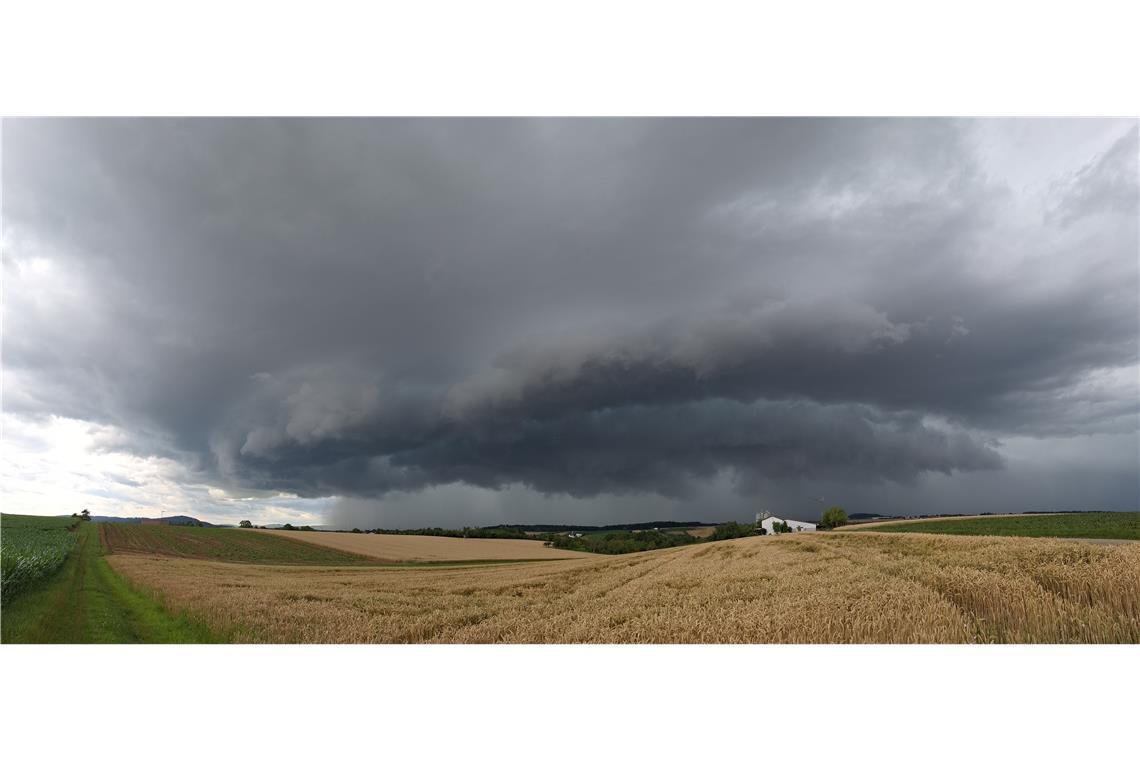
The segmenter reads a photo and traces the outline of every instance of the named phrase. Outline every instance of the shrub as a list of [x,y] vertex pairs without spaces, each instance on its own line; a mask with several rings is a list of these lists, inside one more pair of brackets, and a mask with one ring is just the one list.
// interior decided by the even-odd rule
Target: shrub
[[754,535],[755,533],[755,526],[748,524],[739,524],[733,521],[717,526],[709,537],[709,541],[717,541],[744,537]]
[[838,506],[834,506],[825,511],[819,522],[819,529],[828,530],[848,524],[848,518],[846,512]]

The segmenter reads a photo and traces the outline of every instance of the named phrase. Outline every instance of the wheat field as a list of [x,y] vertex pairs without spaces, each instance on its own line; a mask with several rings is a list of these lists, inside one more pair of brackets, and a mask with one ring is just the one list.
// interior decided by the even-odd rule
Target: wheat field
[[112,555],[108,559],[122,575],[234,641],[330,643],[400,642],[721,643],[918,643],[1035,642],[1140,643],[1140,546],[1099,546],[1059,540],[847,533],[751,538],[612,557],[591,556],[559,562],[437,569],[272,567],[134,555]]
[[[315,531],[273,531],[274,535],[390,562],[426,562],[557,559],[581,558],[581,552],[546,547],[541,541],[524,539],[480,539],[414,535],[346,533]],[[249,533],[265,533],[254,529],[237,529]]]

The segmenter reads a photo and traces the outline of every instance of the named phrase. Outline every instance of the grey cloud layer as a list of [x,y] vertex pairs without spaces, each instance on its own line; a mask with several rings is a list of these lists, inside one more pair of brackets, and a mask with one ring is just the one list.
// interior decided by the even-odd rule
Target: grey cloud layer
[[131,435],[118,445],[179,456],[220,485],[313,495],[388,493],[454,482],[584,496],[649,493],[683,496],[719,473],[732,472],[743,489],[763,480],[914,484],[924,473],[1001,471],[1003,437],[1136,434],[1138,414],[1137,129],[1122,122],[1120,139],[1029,195],[1011,188],[976,159],[972,123],[947,120],[580,120],[180,121],[10,121],[4,126],[4,267],[21,280],[35,257],[53,262],[46,292],[5,294],[5,411],[29,415],[55,413],[117,425]]

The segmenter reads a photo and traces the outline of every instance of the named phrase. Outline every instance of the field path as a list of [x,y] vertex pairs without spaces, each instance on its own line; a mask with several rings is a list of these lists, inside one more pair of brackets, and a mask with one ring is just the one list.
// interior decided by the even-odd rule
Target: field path
[[[326,532],[322,531],[273,531],[276,535],[328,548],[392,562],[439,562],[454,561],[582,559],[582,552],[545,547],[541,541],[521,539],[484,539],[431,536]],[[234,529],[245,531],[257,529]]]
[[206,643],[214,639],[205,628],[190,623],[184,618],[168,614],[160,604],[132,587],[112,569],[105,559],[97,526],[92,523],[81,523],[78,542],[62,568],[50,578],[4,605],[2,621],[2,643]]

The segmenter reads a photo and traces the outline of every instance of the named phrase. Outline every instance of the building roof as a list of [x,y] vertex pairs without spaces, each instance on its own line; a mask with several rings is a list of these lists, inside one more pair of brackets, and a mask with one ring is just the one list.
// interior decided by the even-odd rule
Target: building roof
[[819,523],[807,520],[801,520],[793,518],[786,518],[775,515],[771,515],[767,518],[763,518],[762,523],[764,520],[771,519],[782,522],[793,522],[805,524],[810,524],[815,525]]

